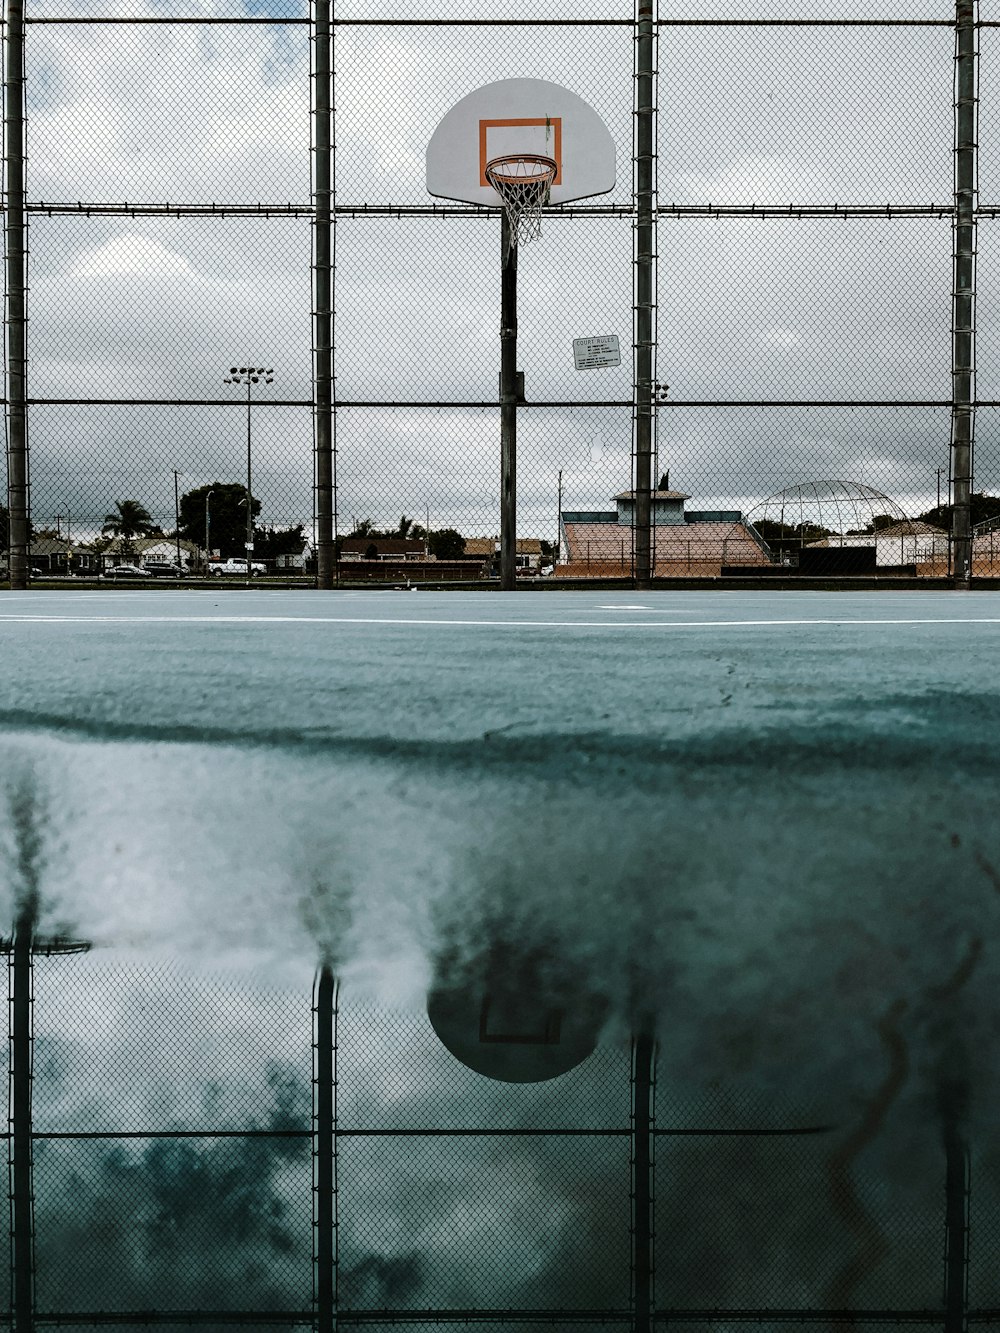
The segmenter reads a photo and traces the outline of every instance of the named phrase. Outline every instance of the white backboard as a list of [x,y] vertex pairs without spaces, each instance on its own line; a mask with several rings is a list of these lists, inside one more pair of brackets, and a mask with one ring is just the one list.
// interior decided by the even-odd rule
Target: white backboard
[[471,92],[448,111],[438,125],[427,147],[427,190],[437,197],[498,208],[500,200],[485,178],[485,165],[494,158],[514,153],[540,154],[556,161],[556,175],[549,201],[554,205],[609,192],[615,185],[615,145],[610,133],[597,113],[581,97],[558,85],[538,79],[514,79],[495,82]]

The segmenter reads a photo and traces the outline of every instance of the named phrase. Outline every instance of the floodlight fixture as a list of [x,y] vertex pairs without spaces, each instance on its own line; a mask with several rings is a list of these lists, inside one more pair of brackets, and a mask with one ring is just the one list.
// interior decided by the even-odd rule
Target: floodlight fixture
[[[246,494],[244,502],[247,510],[247,523],[245,549],[246,553],[246,575],[248,586],[252,578],[253,522],[252,499],[252,442],[251,399],[252,385],[259,383],[263,371],[251,366],[230,369],[231,378],[224,377],[223,383],[246,383]],[[268,378],[267,383],[273,382]]]

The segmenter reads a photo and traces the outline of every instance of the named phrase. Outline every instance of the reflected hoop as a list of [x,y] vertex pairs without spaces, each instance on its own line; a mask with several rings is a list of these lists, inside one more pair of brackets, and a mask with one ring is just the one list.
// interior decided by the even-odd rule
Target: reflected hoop
[[523,153],[505,155],[491,159],[485,166],[484,173],[487,181],[501,198],[510,226],[510,242],[511,248],[539,237],[541,233],[541,209],[548,204],[558,168],[554,159],[538,154]]

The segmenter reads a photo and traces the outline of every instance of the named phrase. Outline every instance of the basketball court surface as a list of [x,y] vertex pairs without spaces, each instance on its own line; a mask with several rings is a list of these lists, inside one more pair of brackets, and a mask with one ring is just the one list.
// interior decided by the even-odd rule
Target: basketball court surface
[[[995,709],[994,665],[1000,640],[1000,593],[574,592],[511,596],[473,592],[386,591],[329,593],[245,590],[150,592],[129,590],[20,593],[0,600],[0,624],[7,681],[4,726],[119,727],[150,735],[223,728],[245,742],[282,732],[317,739],[443,740],[485,745],[494,737],[627,737],[655,748],[673,740],[742,737],[740,750],[765,735],[773,744],[811,745],[832,726],[845,742],[920,746],[943,758],[984,735],[976,721]],[[838,755],[820,749],[816,760],[835,769]]]
[[[48,803],[55,913],[95,941],[156,937],[165,947],[262,948],[298,958],[327,930],[342,974],[393,1002],[421,1004],[432,976],[425,943],[443,917],[472,934],[499,913],[530,933],[538,921],[623,1010],[637,1002],[671,1019],[672,1057],[727,1072],[725,1051],[704,1042],[711,1014],[745,1012],[772,1029],[771,1056],[829,1079],[835,1014],[844,1050],[871,1043],[879,1015],[901,997],[933,994],[961,964],[972,931],[989,937],[1000,903],[997,662],[1000,658],[1000,594],[984,593],[559,592],[515,595],[411,591],[277,592],[243,590],[16,593],[0,600],[0,636],[6,681],[1,719],[7,773],[29,769]],[[321,915],[339,893],[354,895],[349,931]],[[824,1029],[824,1042],[797,1040],[778,1021],[793,1005],[796,1032]],[[318,915],[302,916],[303,884],[320,883]],[[987,949],[975,978],[989,989],[998,981]]]

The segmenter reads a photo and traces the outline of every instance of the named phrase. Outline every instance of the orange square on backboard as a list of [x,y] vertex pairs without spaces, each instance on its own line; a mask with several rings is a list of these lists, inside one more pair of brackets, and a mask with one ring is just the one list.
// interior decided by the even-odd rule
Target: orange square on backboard
[[[488,148],[488,135],[490,130],[523,127],[541,127],[552,131],[552,140],[550,145],[546,145],[546,155],[552,157],[556,164],[556,173],[553,184],[557,185],[562,183],[562,152],[561,117],[534,117],[530,118],[479,119],[480,184],[484,187],[489,185],[485,172],[487,163],[495,154],[490,154]],[[523,146],[525,152],[535,152],[539,150],[528,138]]]

